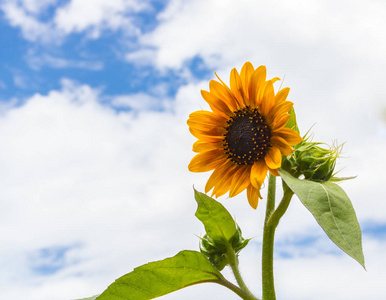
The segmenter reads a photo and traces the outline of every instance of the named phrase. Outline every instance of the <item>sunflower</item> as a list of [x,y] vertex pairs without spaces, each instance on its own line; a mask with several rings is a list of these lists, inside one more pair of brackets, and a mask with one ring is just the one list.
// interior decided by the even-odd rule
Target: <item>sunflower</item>
[[190,132],[198,139],[193,145],[193,151],[197,153],[191,161],[188,167],[191,172],[205,172],[214,170],[207,182],[205,189],[206,194],[213,189],[212,196],[220,197],[229,191],[229,197],[233,197],[246,189],[249,203],[255,209],[261,196],[260,190],[269,170],[275,177],[279,175],[277,169],[281,167],[282,155],[290,155],[293,151],[292,145],[299,144],[303,140],[295,130],[285,127],[290,117],[289,111],[294,104],[286,100],[290,88],[283,88],[275,95],[273,83],[280,79],[276,77],[270,80],[266,80],[266,66],[260,66],[256,70],[250,62],[246,62],[239,73],[235,68],[231,71],[230,80],[230,88],[216,75],[220,82],[211,79],[209,86],[210,91],[201,91],[202,96],[209,105],[212,111],[203,110],[194,112],[189,116],[188,123]]

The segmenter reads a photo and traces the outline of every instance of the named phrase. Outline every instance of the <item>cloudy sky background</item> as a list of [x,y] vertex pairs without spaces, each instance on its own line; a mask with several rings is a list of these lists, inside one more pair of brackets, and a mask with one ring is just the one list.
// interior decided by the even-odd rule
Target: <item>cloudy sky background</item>
[[[385,294],[386,266],[386,189],[384,171],[386,164],[386,54],[386,2],[379,0],[274,1],[174,0],[0,0],[0,299],[69,300],[99,294],[118,277],[147,262],[172,256],[182,249],[198,249],[198,235],[203,234],[203,227],[194,216],[196,206],[191,185],[202,191],[209,174],[189,174],[187,165],[192,157],[191,146],[195,139],[189,133],[186,122],[190,112],[207,107],[200,95],[200,89],[207,89],[215,70],[226,83],[233,67],[240,69],[245,61],[267,66],[269,77],[285,77],[283,86],[291,87],[289,100],[294,102],[301,132],[305,133],[311,127],[317,141],[345,143],[343,157],[337,167],[343,176],[357,175],[357,179],[340,183],[352,200],[363,232],[363,242],[367,271],[337,248],[318,227],[309,212],[294,198],[277,231],[275,270],[278,300],[383,299]],[[221,201],[236,218],[246,237],[256,237],[241,254],[241,268],[247,283],[257,295],[261,296],[260,255],[265,198],[256,211],[249,207],[244,193],[235,198],[221,197]],[[233,293],[220,286],[208,284],[188,288],[161,299],[236,299]]]

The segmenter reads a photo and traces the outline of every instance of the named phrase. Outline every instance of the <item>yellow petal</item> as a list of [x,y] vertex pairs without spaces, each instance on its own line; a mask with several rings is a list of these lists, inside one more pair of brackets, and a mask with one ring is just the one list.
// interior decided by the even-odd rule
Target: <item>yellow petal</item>
[[215,74],[217,78],[218,78],[222,85],[225,95],[229,102],[233,104],[234,110],[238,110],[240,108],[239,105],[238,101],[233,94],[231,90],[221,79],[217,74],[215,71]]
[[268,168],[269,172],[273,175],[276,176],[280,176],[279,171],[278,173],[278,169],[272,169]]
[[279,149],[282,155],[291,155],[293,151],[293,148],[282,138],[278,136],[273,136],[271,139],[271,145]]
[[234,175],[231,184],[230,190],[229,197],[233,197],[245,190],[249,185],[250,183],[250,171],[251,167],[249,166],[240,166],[240,168]]
[[267,118],[267,121],[270,122],[270,121],[275,119],[281,115],[284,114],[288,113],[291,108],[292,108],[293,104],[293,102],[288,101],[284,101],[274,107]]
[[228,118],[225,118],[214,113],[202,110],[203,111],[197,111],[190,114],[187,123],[190,127],[192,127],[204,130],[209,130],[214,128],[215,127],[226,127]]
[[276,94],[275,98],[275,102],[276,104],[280,104],[281,102],[285,101],[289,93],[290,89],[290,88],[287,87],[282,89]]
[[269,148],[266,155],[265,156],[265,161],[267,165],[270,169],[276,169],[280,167],[281,165],[281,154],[280,150],[276,147],[272,146],[274,147]]
[[259,160],[253,164],[251,169],[250,180],[253,186],[256,188],[260,189],[260,188],[266,177],[268,169],[266,164],[264,160]]
[[261,106],[259,110],[263,116],[269,116],[270,113],[275,104],[275,100],[274,91],[273,85],[271,81],[268,81],[266,84],[263,95],[262,94],[261,102],[260,106]]
[[226,158],[223,151],[221,150],[216,149],[216,150],[207,151],[207,152],[200,153],[194,156],[190,163],[189,162],[188,169],[192,172],[204,172],[209,171],[214,169],[219,165],[225,162]]
[[232,168],[231,166],[226,174],[226,175],[219,179],[218,183],[214,187],[212,195],[214,195],[217,197],[219,197],[223,195],[229,191],[231,186],[232,180],[235,173],[238,169],[238,166],[233,164]]
[[225,116],[229,116],[232,112],[227,103],[228,102],[225,102],[220,98],[207,91],[201,90],[201,94],[204,99],[209,105],[211,107],[212,111],[218,114]]
[[259,199],[262,199],[260,192],[260,188],[256,188],[251,184],[250,184],[247,189],[247,198],[249,203],[252,208],[256,209],[258,205]]
[[271,128],[274,128],[274,130],[278,130],[284,127],[285,127],[289,120],[291,116],[288,114],[283,114],[275,118],[275,119],[272,124]]
[[218,166],[213,172],[209,178],[206,184],[205,189],[205,193],[207,193],[220,183],[222,179],[226,178],[227,175],[231,170],[234,165],[231,161],[227,160],[224,164]]
[[198,152],[203,152],[222,148],[223,141],[214,143],[203,142],[202,140],[197,140],[193,145],[193,146],[192,150],[195,152],[200,153]]
[[221,99],[225,103],[227,104],[231,111],[236,111],[237,109],[237,102],[230,90],[227,86],[220,83],[212,79],[209,83],[210,93]]
[[244,91],[246,105],[250,105],[249,102],[249,83],[251,76],[254,71],[254,67],[253,66],[250,62],[246,62],[243,66],[240,73],[240,76],[242,83]]
[[[189,130],[192,134],[194,136],[199,139],[205,139],[207,137],[211,137],[215,139],[218,141],[223,139],[226,132],[226,131],[224,127],[214,127],[210,129],[203,128],[200,126],[196,126],[196,124],[192,124],[192,126],[189,126]],[[213,141],[213,139],[212,138],[209,142]]]
[[238,72],[235,67],[234,69],[232,69],[230,77],[230,84],[231,90],[233,94],[238,102],[239,107],[245,107],[246,105],[244,101],[245,96],[244,95],[242,83]]
[[256,108],[258,103],[257,102],[257,96],[258,92],[262,87],[263,83],[265,83],[266,77],[266,67],[264,66],[259,66],[252,74],[249,83],[248,92],[249,90],[249,98],[250,104],[252,108]]
[[273,135],[276,135],[282,137],[288,144],[292,145],[296,145],[300,143],[303,140],[299,134],[295,131],[289,128],[284,127],[277,131],[273,130]]
[[226,122],[230,119],[208,111],[204,110],[200,110],[194,112],[189,115],[189,118],[187,122],[190,127],[190,123],[201,124],[206,125],[210,128],[211,127],[226,127],[227,123]]
[[195,137],[203,142],[212,143],[222,142],[224,138],[224,136],[218,135],[216,136],[204,134],[202,131],[194,129],[195,128],[189,127],[189,130],[194,137],[195,135]]

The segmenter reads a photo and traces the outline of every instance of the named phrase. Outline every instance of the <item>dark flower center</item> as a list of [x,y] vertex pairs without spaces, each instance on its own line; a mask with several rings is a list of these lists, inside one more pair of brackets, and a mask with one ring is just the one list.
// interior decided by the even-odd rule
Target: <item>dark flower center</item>
[[251,110],[248,106],[245,108],[234,112],[233,116],[228,120],[226,130],[223,141],[224,150],[230,159],[237,164],[242,165],[251,165],[260,159],[263,159],[270,145],[271,132],[264,118],[259,113],[257,108]]

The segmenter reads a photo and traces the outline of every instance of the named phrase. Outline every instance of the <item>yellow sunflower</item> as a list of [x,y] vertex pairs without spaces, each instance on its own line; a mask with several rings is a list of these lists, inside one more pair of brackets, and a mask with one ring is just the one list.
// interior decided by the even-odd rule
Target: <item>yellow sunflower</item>
[[277,170],[281,165],[282,155],[290,155],[293,151],[292,145],[297,144],[303,140],[298,133],[291,129],[285,127],[290,117],[288,112],[294,104],[286,100],[290,88],[283,88],[275,95],[273,83],[280,79],[276,77],[270,80],[266,80],[266,66],[260,66],[256,70],[250,62],[246,62],[239,73],[235,68],[231,71],[230,80],[230,88],[217,76],[220,82],[211,79],[209,84],[210,92],[202,90],[201,93],[204,99],[209,105],[212,111],[198,111],[191,113],[187,122],[191,133],[198,139],[193,146],[193,151],[198,153],[191,161],[188,168],[193,172],[204,172],[214,170],[207,183],[205,189],[206,194],[213,189],[212,196],[220,197],[229,191],[229,196],[233,197],[246,189],[248,201],[253,208],[257,207],[260,196],[260,190],[268,171],[275,176],[279,175]]

